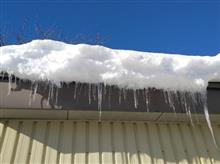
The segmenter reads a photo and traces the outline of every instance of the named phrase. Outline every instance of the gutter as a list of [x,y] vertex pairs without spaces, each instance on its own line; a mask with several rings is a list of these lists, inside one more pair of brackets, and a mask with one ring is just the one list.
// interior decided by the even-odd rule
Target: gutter
[[[99,121],[99,117],[100,113],[99,111],[95,111],[63,110],[56,110],[48,109],[50,110],[40,109],[0,109],[0,120],[9,120],[7,119],[13,120],[11,119],[18,120],[72,120],[88,120]],[[177,113],[155,112],[130,112],[110,111],[103,111],[101,114],[101,121],[128,121],[133,122],[131,121],[164,122],[190,122],[191,121],[189,116],[184,113]],[[192,114],[191,117],[193,121],[200,122],[206,122],[206,120],[204,114]],[[212,122],[219,123],[220,123],[220,114],[210,114],[210,118]]]

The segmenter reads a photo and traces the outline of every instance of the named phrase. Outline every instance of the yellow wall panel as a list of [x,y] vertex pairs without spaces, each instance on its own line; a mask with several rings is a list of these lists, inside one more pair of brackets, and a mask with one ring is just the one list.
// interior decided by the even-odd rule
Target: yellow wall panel
[[180,122],[142,122],[128,121],[130,122],[114,121],[105,121],[101,122],[93,121],[55,120],[2,120],[0,123],[0,164],[23,163],[52,163],[95,164],[99,163],[106,164],[120,164],[124,163],[127,164],[168,163],[166,164],[177,163],[183,164],[190,163],[211,163],[216,164],[220,163],[220,125],[216,123],[212,123],[217,145],[215,145],[206,123],[192,125],[188,123]]

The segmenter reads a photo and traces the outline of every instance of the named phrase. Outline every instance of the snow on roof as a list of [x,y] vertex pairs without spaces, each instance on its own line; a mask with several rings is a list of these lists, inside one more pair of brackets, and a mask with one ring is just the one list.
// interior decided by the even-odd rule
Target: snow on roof
[[11,45],[0,47],[0,71],[7,72],[20,78],[27,79],[34,81],[49,80],[57,84],[64,81],[69,82],[73,81],[91,83],[102,83],[124,87],[138,89],[152,87],[160,89],[181,90],[185,90],[196,91],[206,89],[209,80],[215,80],[220,81],[220,54],[212,57],[210,56],[188,56],[173,54],[142,52],[127,50],[116,50],[97,45],[78,44],[74,45],[52,40],[35,40],[22,45]]

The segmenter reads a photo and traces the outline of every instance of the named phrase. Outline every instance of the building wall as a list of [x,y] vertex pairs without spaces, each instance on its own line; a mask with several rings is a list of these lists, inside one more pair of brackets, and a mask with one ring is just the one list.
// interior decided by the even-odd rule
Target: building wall
[[0,125],[0,163],[4,164],[7,163],[73,163],[77,164],[84,163],[92,164],[101,163],[112,163],[116,164],[125,163],[141,164],[154,163],[220,163],[220,124],[217,123],[213,124],[213,128],[218,148],[214,143],[206,123],[192,125],[188,123],[168,122],[170,123],[140,122],[104,121],[100,123],[96,121],[87,121],[55,120],[51,121],[45,120],[1,120]]

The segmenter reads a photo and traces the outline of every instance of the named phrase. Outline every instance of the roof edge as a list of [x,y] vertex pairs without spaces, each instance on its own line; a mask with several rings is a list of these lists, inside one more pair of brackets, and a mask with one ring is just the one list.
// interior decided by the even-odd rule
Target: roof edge
[[[161,122],[190,122],[191,120],[189,116],[188,116],[184,113],[176,113],[154,112],[135,112],[103,111],[101,114],[101,118],[100,116],[100,112],[98,111],[88,111],[80,110],[82,111],[76,110],[61,110],[29,109],[0,109],[0,119],[3,120],[13,119],[20,120],[18,119],[39,120],[83,120],[106,121],[138,121]],[[204,114],[192,114],[191,117],[193,121],[197,123],[206,121]],[[220,114],[210,114],[210,119],[211,121],[216,123],[220,123]]]

